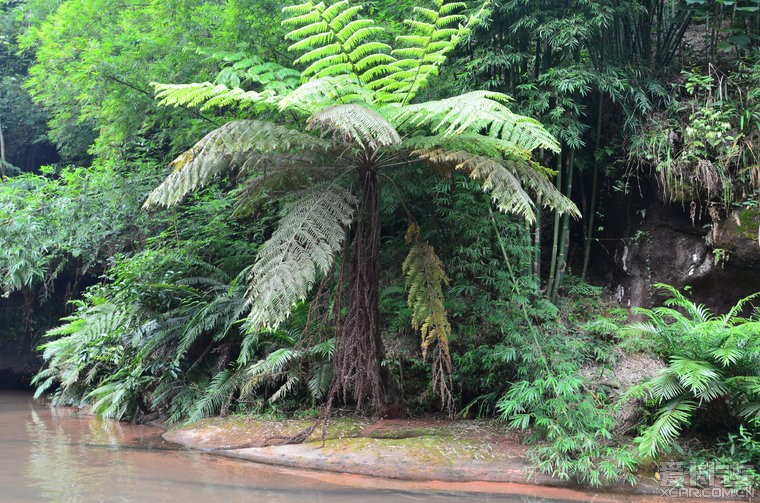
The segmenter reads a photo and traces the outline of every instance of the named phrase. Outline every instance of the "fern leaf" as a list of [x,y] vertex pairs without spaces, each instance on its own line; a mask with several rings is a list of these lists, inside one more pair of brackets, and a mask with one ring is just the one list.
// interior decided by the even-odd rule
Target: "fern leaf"
[[555,187],[530,165],[526,166],[525,162],[506,160],[499,160],[487,157],[473,155],[463,151],[453,152],[442,150],[415,151],[421,158],[435,165],[451,165],[483,183],[483,188],[490,191],[495,202],[501,211],[516,214],[531,223],[535,222],[534,203],[524,188],[522,180],[537,194],[542,196],[546,205],[550,206],[561,213],[568,213],[574,216],[580,215],[574,203],[557,191]]
[[193,147],[179,156],[170,165],[175,169],[164,182],[151,192],[143,207],[155,205],[170,206],[179,202],[186,194],[199,187],[206,185],[211,179],[232,167],[241,166],[257,153],[276,152],[285,152],[291,150],[327,148],[325,142],[308,134],[270,123],[247,120],[231,122],[210,132]]
[[288,8],[283,11],[294,16],[284,20],[283,25],[293,28],[285,37],[297,41],[289,47],[289,50],[301,52],[301,56],[296,60],[296,64],[310,64],[302,73],[302,79],[329,77],[345,76],[358,83],[367,81],[369,74],[364,70],[370,66],[383,67],[394,60],[388,54],[390,47],[374,38],[384,32],[383,28],[376,26],[372,20],[358,17],[363,6],[357,5],[351,6],[347,0],[343,0],[327,6],[323,3],[315,4],[309,1],[294,8]]
[[332,381],[334,374],[332,365],[328,362],[325,362],[318,365],[312,376],[307,383],[307,388],[314,399],[318,400],[323,398],[327,392]]
[[173,106],[200,107],[200,111],[233,105],[242,108],[272,99],[276,93],[270,90],[261,93],[254,91],[246,91],[237,87],[231,89],[224,85],[205,82],[203,83],[177,84],[166,84],[154,83],[150,84],[157,90],[156,97],[162,106]]
[[303,84],[280,100],[279,107],[281,111],[292,110],[311,115],[323,108],[339,103],[347,104],[357,102],[369,104],[373,103],[373,95],[369,90],[355,81],[344,76],[324,77],[311,80]]
[[379,94],[387,102],[409,103],[426,84],[430,77],[437,74],[439,66],[445,62],[445,55],[455,47],[461,38],[469,32],[469,28],[465,26],[467,20],[466,16],[456,13],[464,8],[463,2],[454,2],[447,4],[436,2],[435,9],[415,6],[414,11],[418,19],[405,20],[409,33],[396,37],[397,48],[390,53],[399,60],[387,65],[388,74],[367,82],[370,87],[378,90]]
[[324,133],[332,133],[334,142],[340,141],[348,144],[358,145],[361,149],[374,151],[381,147],[386,147],[401,144],[401,138],[393,126],[385,119],[375,111],[359,105],[335,105],[321,110],[310,118],[306,125],[308,130],[319,129]]
[[254,329],[261,327],[275,328],[288,317],[293,305],[304,299],[320,273],[324,274],[331,268],[335,253],[339,251],[345,236],[344,227],[352,221],[357,201],[346,189],[336,185],[319,184],[302,192],[295,202],[289,204],[287,214],[280,222],[276,231],[260,250],[257,261],[253,267],[247,296],[252,304],[247,324]]
[[207,387],[203,392],[201,399],[194,403],[187,420],[186,424],[196,421],[214,414],[226,415],[227,411],[242,383],[245,375],[245,369],[242,367],[230,367],[216,374]]
[[657,454],[663,451],[673,444],[675,440],[679,435],[684,426],[688,425],[692,414],[698,405],[695,402],[687,400],[677,399],[668,403],[661,408],[653,425],[647,428],[641,436],[637,439],[639,443],[639,453],[641,458],[655,458]]
[[499,139],[509,145],[515,154],[525,157],[525,153],[541,148],[555,152],[559,152],[559,143],[538,121],[512,112],[503,103],[510,100],[509,96],[499,93],[484,91],[476,91],[446,99],[398,107],[391,115],[390,122],[396,125],[399,130],[413,128],[426,128],[435,133],[441,134],[445,138],[451,138],[466,132],[479,134],[484,130],[489,136]]
[[407,242],[412,244],[408,255],[403,263],[402,270],[405,277],[405,283],[408,293],[407,303],[412,310],[412,327],[421,332],[422,338],[421,346],[424,360],[428,350],[433,343],[437,343],[450,365],[448,344],[451,330],[444,304],[443,286],[449,284],[449,279],[446,275],[443,264],[429,243],[419,241],[419,227],[415,224],[411,224],[407,232]]

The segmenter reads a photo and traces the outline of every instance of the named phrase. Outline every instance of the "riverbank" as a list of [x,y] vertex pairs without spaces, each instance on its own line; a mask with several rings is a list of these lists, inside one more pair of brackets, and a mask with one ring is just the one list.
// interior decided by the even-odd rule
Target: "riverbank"
[[522,493],[554,498],[588,501],[590,497],[595,501],[642,501],[642,497],[660,496],[659,484],[654,478],[643,477],[638,486],[620,485],[604,488],[604,492],[588,493],[589,489],[538,473],[530,473],[526,455],[527,447],[516,438],[505,434],[503,426],[487,421],[395,420],[340,419],[329,424],[324,444],[319,429],[301,445],[270,445],[274,439],[293,435],[309,426],[313,420],[265,421],[242,417],[209,418],[184,428],[166,431],[164,440],[190,448],[208,451],[221,456],[280,466],[363,477],[379,477],[385,480],[383,486],[399,483],[455,491]]

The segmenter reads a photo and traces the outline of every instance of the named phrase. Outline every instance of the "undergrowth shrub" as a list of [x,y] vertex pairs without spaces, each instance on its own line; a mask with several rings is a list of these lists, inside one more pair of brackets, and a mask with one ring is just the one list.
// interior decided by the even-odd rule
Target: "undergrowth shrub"
[[760,318],[757,311],[751,304],[758,294],[743,298],[724,315],[717,315],[703,305],[698,305],[670,285],[656,284],[657,288],[667,295],[663,305],[650,309],[635,309],[648,320],[630,325],[628,329],[649,340],[659,355],[668,361],[667,366],[654,378],[628,391],[627,395],[645,397],[656,410],[653,422],[645,427],[637,440],[640,457],[644,459],[654,458],[671,452],[682,432],[688,428],[708,424],[711,431],[736,432],[740,427],[745,434],[754,431],[751,427],[760,415]]

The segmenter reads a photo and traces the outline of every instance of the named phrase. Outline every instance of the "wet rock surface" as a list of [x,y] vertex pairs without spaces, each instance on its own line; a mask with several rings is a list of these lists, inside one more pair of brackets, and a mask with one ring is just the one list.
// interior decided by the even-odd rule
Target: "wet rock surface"
[[726,312],[737,300],[760,290],[760,247],[758,243],[758,227],[760,223],[760,213],[750,211],[734,212],[722,219],[715,213],[691,214],[688,208],[666,206],[654,201],[644,210],[639,210],[632,218],[626,237],[616,245],[613,262],[616,266],[609,280],[613,303],[626,307],[652,307],[662,302],[653,286],[656,283],[666,283],[678,288],[690,287],[689,298],[719,313]]
[[[504,425],[493,421],[454,421],[429,419],[411,420],[396,420],[340,419],[330,423],[323,446],[319,429],[304,444],[288,445],[265,445],[275,438],[294,434],[311,424],[311,420],[285,421],[263,421],[241,418],[213,418],[176,430],[166,431],[164,440],[191,448],[207,450],[219,455],[261,463],[295,468],[419,482],[431,481],[534,484],[551,487],[578,488],[572,483],[530,471],[525,455],[528,447],[508,434]],[[656,482],[647,479],[634,488],[624,485],[606,489],[641,494],[657,494]]]
[[760,270],[760,211],[754,207],[731,211],[725,218],[719,219],[714,223],[708,236],[708,243],[713,249],[713,253],[718,263],[723,263],[744,269],[755,270]]

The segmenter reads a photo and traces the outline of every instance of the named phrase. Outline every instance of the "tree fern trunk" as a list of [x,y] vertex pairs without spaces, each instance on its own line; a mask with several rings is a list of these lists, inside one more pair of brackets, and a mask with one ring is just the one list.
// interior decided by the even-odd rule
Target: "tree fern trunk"
[[369,161],[358,170],[362,187],[362,202],[350,255],[348,286],[348,309],[336,331],[335,374],[337,381],[337,391],[345,402],[353,397],[359,410],[369,408],[380,411],[384,403],[385,395],[380,364],[384,351],[380,334],[379,315],[379,294],[378,289],[379,271],[380,218],[378,174],[373,163]]

